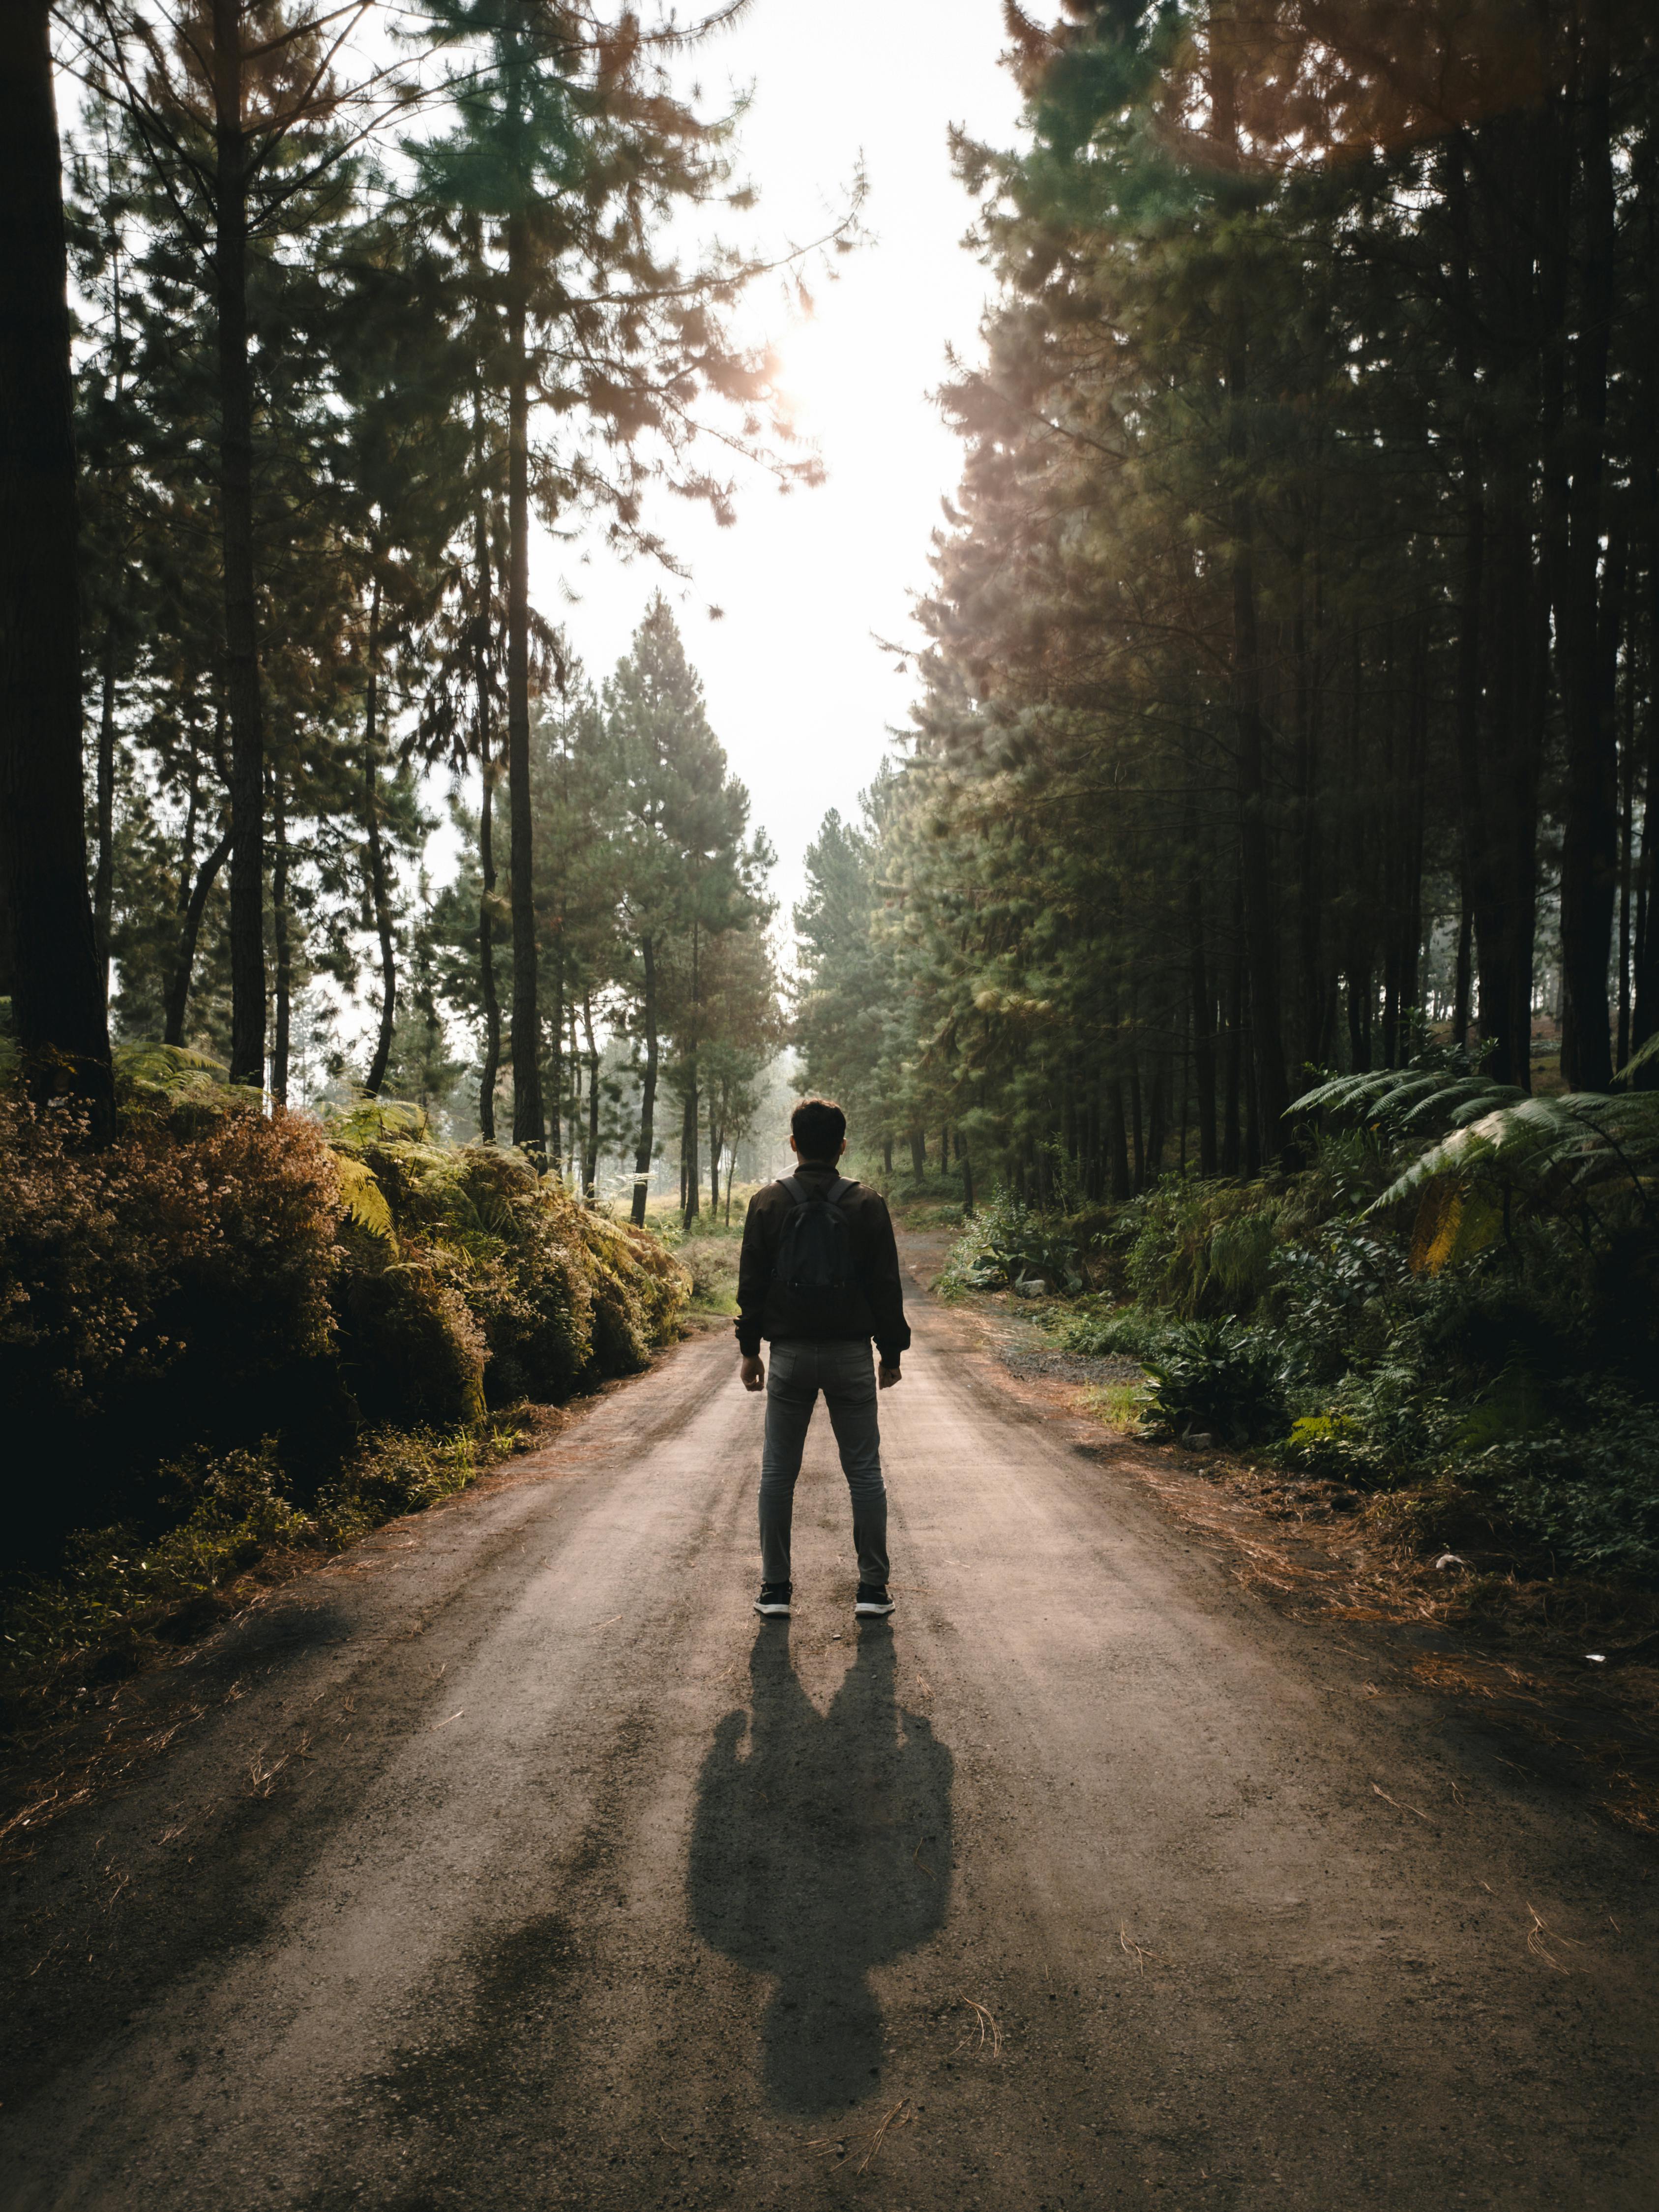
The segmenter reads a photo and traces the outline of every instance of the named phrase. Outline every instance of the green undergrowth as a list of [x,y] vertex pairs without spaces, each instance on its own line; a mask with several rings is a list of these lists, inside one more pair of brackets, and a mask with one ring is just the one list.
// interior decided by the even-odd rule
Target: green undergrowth
[[197,1055],[149,1046],[122,1052],[117,1141],[94,1151],[70,1114],[38,1111],[0,1087],[0,1429],[8,1442],[0,1626],[14,1668],[40,1648],[40,1622],[190,1605],[262,1551],[301,1541],[331,1545],[459,1486],[495,1451],[506,1407],[554,1402],[640,1369],[678,1332],[692,1278],[659,1237],[583,1205],[513,1149],[437,1144],[417,1109],[372,1102],[327,1119],[264,1111]]
[[419,1511],[459,1492],[520,1447],[525,1432],[508,1425],[442,1434],[387,1431],[367,1437],[303,1511],[289,1495],[286,1473],[273,1446],[178,1462],[161,1474],[177,1516],[147,1532],[133,1522],[74,1532],[55,1571],[23,1577],[10,1590],[0,1637],[0,1696],[11,1702],[64,1687],[74,1694],[130,1673],[226,1619],[285,1553],[331,1553],[399,1515]]
[[1340,1079],[1303,1102],[1297,1167],[1250,1180],[1168,1176],[1131,1201],[1074,1217],[1036,1216],[1001,1194],[963,1232],[941,1280],[947,1297],[1042,1288],[1037,1314],[1066,1350],[1136,1359],[1146,1372],[1142,1395],[1117,1392],[1101,1408],[1116,1425],[1133,1417],[1145,1433],[1249,1451],[1295,1476],[1369,1493],[1376,1524],[1417,1550],[1456,1552],[1504,1572],[1596,1578],[1652,1589],[1659,1582],[1659,1095],[1524,1099],[1444,1057],[1386,1078]]
[[[964,1225],[963,1200],[948,1186],[919,1185],[907,1179],[891,1182],[885,1190],[890,1212],[899,1226],[921,1235],[945,1230],[961,1231]],[[878,1176],[870,1179],[880,1188],[884,1180]]]
[[732,1221],[704,1212],[695,1218],[687,1234],[677,1212],[657,1224],[665,1244],[690,1278],[689,1311],[711,1318],[736,1316],[738,1284],[744,1216],[750,1191],[745,1189],[734,1194]]

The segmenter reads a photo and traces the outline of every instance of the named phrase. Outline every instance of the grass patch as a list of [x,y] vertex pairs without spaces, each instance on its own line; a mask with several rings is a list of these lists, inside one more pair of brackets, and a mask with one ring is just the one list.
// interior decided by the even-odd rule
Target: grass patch
[[965,1220],[960,1195],[900,1184],[888,1193],[889,1209],[898,1225],[918,1234],[944,1229],[960,1231]]
[[1104,1426],[1123,1436],[1139,1434],[1148,1397],[1147,1385],[1139,1382],[1121,1382],[1084,1389],[1081,1401],[1090,1414]]
[[738,1311],[737,1294],[741,1244],[740,1232],[734,1231],[732,1234],[694,1235],[676,1244],[676,1256],[691,1273],[690,1311],[709,1315],[734,1316]]
[[705,1210],[694,1219],[690,1234],[685,1232],[677,1207],[666,1206],[648,1212],[647,1223],[690,1275],[690,1311],[704,1316],[735,1316],[738,1311],[737,1290],[744,1217],[754,1187],[742,1187],[733,1194],[732,1221]]

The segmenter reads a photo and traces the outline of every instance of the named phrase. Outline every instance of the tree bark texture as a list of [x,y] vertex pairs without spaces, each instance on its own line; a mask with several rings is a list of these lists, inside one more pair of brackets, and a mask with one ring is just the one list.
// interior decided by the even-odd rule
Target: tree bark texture
[[100,703],[95,779],[96,853],[93,894],[94,939],[99,970],[107,1000],[113,887],[113,813],[117,636],[113,617],[106,623],[100,672]]
[[591,1204],[595,1201],[599,1142],[599,1090],[600,1055],[595,1041],[591,994],[585,994],[582,1006],[588,1083],[587,1117],[582,1166],[582,1188],[584,1198]]
[[0,264],[0,957],[11,984],[12,1025],[32,1091],[40,1098],[70,1094],[85,1106],[94,1142],[113,1133],[113,1102],[106,1001],[88,886],[82,778],[76,470],[64,228],[46,8],[34,0],[11,0],[0,12],[0,196],[9,233]]
[[641,1011],[646,1045],[646,1059],[641,1088],[641,1118],[631,1206],[631,1218],[635,1225],[644,1224],[654,1139],[654,1112],[659,1070],[659,1048],[655,981],[655,945],[648,933],[641,941],[643,990]]
[[231,1080],[258,1087],[264,1083],[266,1035],[266,984],[264,944],[264,727],[258,651],[252,480],[252,376],[249,347],[247,286],[250,152],[244,125],[240,0],[212,0],[216,157],[214,258],[220,417],[220,487],[226,690],[230,738],[231,828],[230,939],[232,1000]]
[[285,787],[280,772],[272,775],[270,814],[272,837],[271,905],[274,996],[274,1018],[269,1085],[274,1106],[286,1107],[289,1100],[292,1005],[292,929],[289,902],[289,871]]
[[213,846],[198,870],[183,913],[178,951],[167,994],[165,1014],[164,1042],[175,1045],[183,1045],[189,995],[201,924],[211,889],[233,848],[234,834],[228,828]]
[[370,1097],[378,1097],[384,1085],[393,1039],[397,1006],[396,943],[388,870],[380,815],[378,778],[378,651],[381,589],[378,575],[372,588],[367,648],[362,806],[373,913],[380,958],[381,1003],[375,1046],[363,1087]]
[[1608,358],[1613,314],[1616,213],[1611,113],[1609,0],[1584,0],[1577,138],[1583,212],[1567,249],[1577,281],[1568,414],[1560,433],[1565,526],[1558,539],[1560,571],[1553,578],[1561,696],[1568,741],[1561,871],[1562,1072],[1571,1088],[1606,1091],[1613,1073],[1608,997],[1608,967],[1618,862],[1618,774],[1614,699],[1615,657],[1598,597],[1602,550]]
[[530,244],[526,220],[520,212],[507,222],[509,391],[507,660],[507,763],[510,798],[509,881],[514,962],[511,1054],[514,1090],[513,1142],[539,1156],[546,1143],[539,1054],[539,1017],[533,884],[533,824],[530,768],[528,538],[529,533],[527,298]]

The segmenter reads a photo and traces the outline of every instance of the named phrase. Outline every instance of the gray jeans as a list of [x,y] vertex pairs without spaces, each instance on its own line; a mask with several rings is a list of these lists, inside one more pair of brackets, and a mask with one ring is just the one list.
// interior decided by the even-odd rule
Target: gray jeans
[[890,1577],[886,1547],[886,1496],[881,1471],[874,1361],[869,1341],[787,1340],[772,1343],[768,1374],[765,1434],[758,1501],[763,1583],[789,1583],[793,1492],[813,1408],[820,1389],[823,1394],[851,1496],[860,1581],[884,1586]]

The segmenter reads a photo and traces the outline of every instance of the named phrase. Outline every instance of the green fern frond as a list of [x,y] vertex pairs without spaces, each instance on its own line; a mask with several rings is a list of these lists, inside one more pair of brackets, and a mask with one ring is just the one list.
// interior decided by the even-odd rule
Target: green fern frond
[[1614,1096],[1585,1091],[1522,1099],[1474,1119],[1427,1150],[1386,1189],[1370,1211],[1383,1211],[1419,1194],[1439,1177],[1490,1181],[1538,1210],[1573,1214],[1589,1207],[1596,1195],[1633,1199],[1653,1225],[1653,1186],[1659,1175],[1659,1093],[1643,1091]]
[[1639,1069],[1659,1059],[1659,1033],[1656,1033],[1633,1052],[1629,1059],[1613,1078],[1615,1083],[1624,1083]]
[[344,1209],[349,1218],[369,1234],[395,1244],[394,1225],[390,1206],[372,1170],[365,1163],[346,1152],[335,1152],[334,1163],[340,1183]]
[[415,1104],[357,1094],[349,1108],[328,1107],[322,1110],[330,1142],[360,1146],[379,1142],[421,1142],[428,1136],[428,1119],[423,1109]]
[[1402,1130],[1436,1118],[1444,1118],[1449,1126],[1457,1127],[1509,1104],[1519,1103],[1525,1096],[1516,1086],[1495,1084],[1486,1077],[1469,1077],[1436,1088],[1430,1095],[1422,1098],[1400,1119]]
[[111,1054],[118,1092],[127,1099],[161,1107],[212,1097],[217,1105],[238,1103],[228,1085],[227,1066],[206,1054],[183,1047],[154,1041],[137,1041],[117,1045]]
[[1523,1099],[1527,1095],[1514,1086],[1498,1084],[1487,1077],[1436,1069],[1407,1068],[1345,1076],[1327,1081],[1294,1103],[1289,1112],[1297,1116],[1316,1111],[1334,1118],[1361,1121],[1384,1134],[1403,1134],[1438,1122],[1449,1128]]

